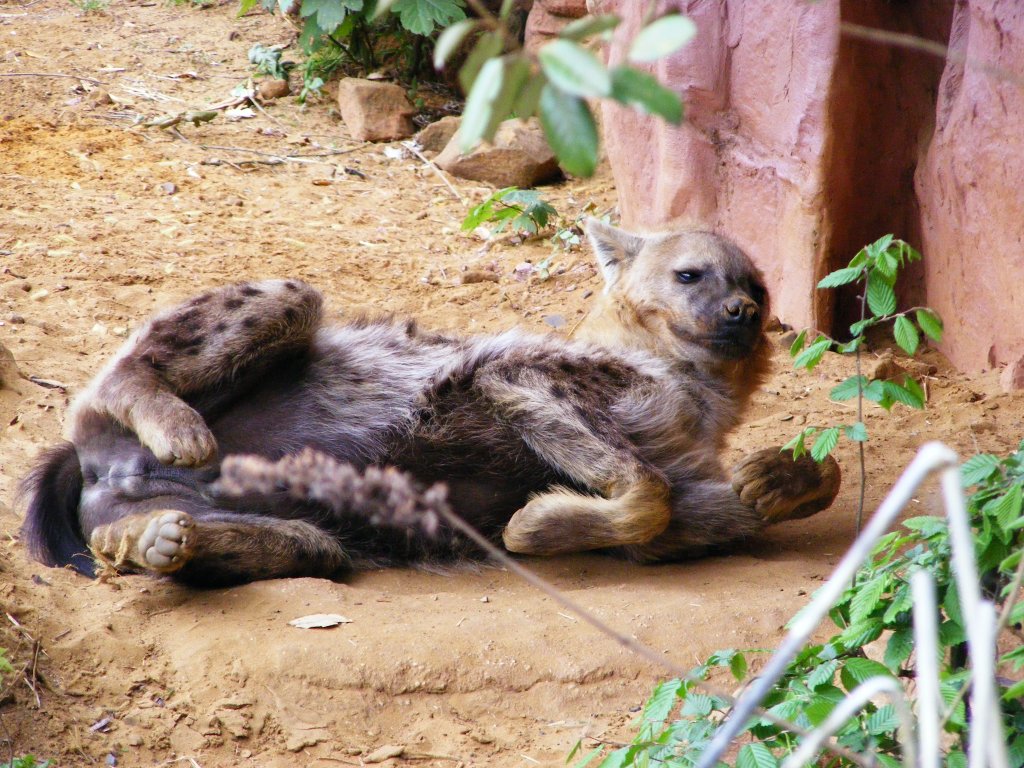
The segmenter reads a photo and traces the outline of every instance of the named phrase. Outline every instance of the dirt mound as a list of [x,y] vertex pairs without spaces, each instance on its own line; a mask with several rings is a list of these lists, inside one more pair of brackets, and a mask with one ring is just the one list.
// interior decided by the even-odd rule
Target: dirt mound
[[[98,582],[29,562],[17,537],[16,482],[39,449],[59,439],[66,404],[147,313],[205,287],[244,277],[298,276],[322,288],[336,314],[385,311],[418,314],[428,326],[471,332],[525,326],[538,331],[570,330],[599,284],[587,253],[555,254],[550,281],[519,281],[515,267],[551,256],[547,242],[487,245],[458,229],[466,208],[432,169],[414,157],[351,141],[325,102],[305,108],[282,99],[250,119],[181,126],[180,137],[135,122],[223,100],[248,74],[245,52],[251,44],[289,42],[295,33],[279,19],[260,14],[237,20],[233,3],[208,9],[113,2],[107,12],[83,15],[62,0],[42,0],[25,8],[9,2],[0,14],[7,72],[67,73],[102,82],[55,77],[0,78],[0,210],[0,337],[25,375],[12,399],[0,399],[0,595],[5,613],[0,638],[16,664],[0,713],[17,753],[30,751],[71,767],[115,759],[120,766],[192,761],[203,766],[337,766],[401,751],[394,763],[484,765],[560,764],[579,737],[621,738],[661,671],[630,655],[503,570],[482,567],[443,575],[401,570],[365,573],[345,584],[306,579],[267,582],[199,593],[139,576]],[[595,555],[528,562],[597,615],[687,666],[719,647],[772,647],[785,622],[826,575],[851,538],[857,487],[849,480],[835,507],[820,516],[776,529],[732,556],[647,569]],[[920,443],[942,438],[964,453],[1010,450],[1022,430],[1021,397],[999,394],[994,376],[964,381],[934,358],[930,411],[872,415],[868,499],[877,500]],[[792,373],[780,351],[776,375],[756,400],[747,424],[733,438],[731,456],[787,440],[803,424],[851,421],[847,408],[827,402],[827,390],[850,372],[845,361],[829,360],[811,375]],[[615,201],[607,175],[546,191],[558,211],[572,217],[590,200],[605,209]],[[352,620],[332,629],[301,630],[287,622],[312,613],[339,613]],[[497,272],[499,281],[460,281],[467,269]],[[491,190],[458,183],[458,194],[475,203]],[[838,455],[852,480],[854,451],[842,446]]]

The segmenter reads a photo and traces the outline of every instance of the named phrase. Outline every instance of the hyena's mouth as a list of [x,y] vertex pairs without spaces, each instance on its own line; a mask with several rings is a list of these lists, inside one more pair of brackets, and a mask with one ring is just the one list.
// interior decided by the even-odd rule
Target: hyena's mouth
[[760,327],[719,329],[710,333],[698,334],[687,328],[673,324],[671,328],[673,333],[679,338],[687,342],[698,345],[712,352],[717,356],[726,360],[737,360],[748,356],[756,347],[761,335]]

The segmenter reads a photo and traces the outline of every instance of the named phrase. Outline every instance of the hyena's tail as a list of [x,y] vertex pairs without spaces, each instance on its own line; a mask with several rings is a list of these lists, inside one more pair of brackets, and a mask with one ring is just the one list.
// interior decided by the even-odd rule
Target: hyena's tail
[[18,493],[25,501],[26,517],[22,527],[22,535],[32,556],[46,565],[59,567],[70,566],[80,573],[90,576],[94,574],[93,561],[78,523],[78,509],[83,486],[83,481],[79,458],[73,444],[64,442],[43,452],[34,467],[21,483]]

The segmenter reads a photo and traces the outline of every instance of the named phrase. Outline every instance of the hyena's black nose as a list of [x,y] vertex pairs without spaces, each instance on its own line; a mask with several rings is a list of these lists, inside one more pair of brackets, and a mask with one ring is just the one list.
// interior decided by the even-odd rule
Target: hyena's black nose
[[730,324],[748,326],[755,325],[760,322],[760,310],[757,304],[748,297],[744,296],[733,296],[725,303],[726,319]]

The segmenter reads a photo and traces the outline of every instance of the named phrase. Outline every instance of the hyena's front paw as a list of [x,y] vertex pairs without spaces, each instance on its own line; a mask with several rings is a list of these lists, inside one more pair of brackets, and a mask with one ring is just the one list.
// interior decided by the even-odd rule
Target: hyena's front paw
[[192,556],[194,521],[187,513],[175,510],[160,510],[147,514],[130,516],[94,530],[90,538],[90,548],[98,561],[116,571],[133,570],[142,570],[165,574],[175,572],[184,566]]
[[217,442],[201,415],[180,401],[174,409],[164,409],[150,413],[133,413],[132,426],[140,441],[164,464],[180,466],[201,466],[215,457],[217,453]]
[[820,464],[807,454],[794,462],[792,452],[769,448],[745,457],[734,469],[732,481],[733,488],[743,502],[750,505],[767,524],[807,517],[827,508],[832,504],[840,488],[841,476],[839,465],[831,455]]

